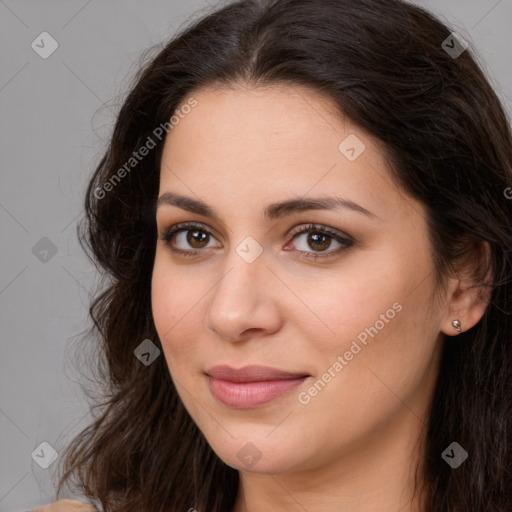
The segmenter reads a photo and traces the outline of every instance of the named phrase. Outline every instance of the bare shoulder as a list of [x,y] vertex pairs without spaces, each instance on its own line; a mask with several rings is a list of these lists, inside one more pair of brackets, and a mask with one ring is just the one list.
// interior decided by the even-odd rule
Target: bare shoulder
[[75,500],[66,499],[62,499],[40,507],[33,509],[28,512],[96,512],[96,508],[92,505],[88,504]]

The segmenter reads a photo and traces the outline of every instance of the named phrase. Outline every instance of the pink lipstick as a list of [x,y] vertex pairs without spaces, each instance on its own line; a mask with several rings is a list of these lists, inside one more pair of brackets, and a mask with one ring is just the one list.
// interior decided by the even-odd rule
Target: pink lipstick
[[252,408],[268,403],[284,395],[302,383],[310,375],[303,373],[291,372],[263,366],[253,365],[237,369],[232,368],[226,365],[220,365],[211,368],[205,372],[208,376],[210,391],[223,404],[232,408]]

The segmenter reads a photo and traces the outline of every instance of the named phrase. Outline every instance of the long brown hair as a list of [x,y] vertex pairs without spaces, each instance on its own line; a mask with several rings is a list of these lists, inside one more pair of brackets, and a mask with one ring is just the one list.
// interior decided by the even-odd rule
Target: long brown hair
[[[403,190],[426,205],[432,246],[439,275],[444,275],[485,240],[491,249],[491,260],[485,270],[492,270],[492,295],[483,318],[475,327],[446,342],[426,433],[426,457],[418,485],[427,491],[426,512],[510,512],[512,508],[511,420],[512,416],[512,187],[512,135],[503,107],[468,48],[457,56],[447,50],[456,46],[450,28],[423,9],[399,0],[240,0],[219,8],[183,30],[142,68],[117,117],[110,144],[91,178],[85,199],[86,214],[78,230],[80,242],[107,281],[89,308],[93,324],[87,337],[97,352],[97,379],[102,393],[91,406],[95,421],[75,437],[64,455],[58,492],[70,481],[106,512],[169,512],[173,511],[226,512],[233,508],[238,486],[238,472],[218,459],[182,405],[162,356],[146,367],[133,353],[146,338],[162,349],[152,318],[150,287],[156,240],[155,211],[163,137],[156,137],[155,128],[167,126],[178,105],[202,86],[232,83],[305,85],[336,100],[339,110],[382,142],[396,180]],[[469,454],[468,460],[454,471],[442,458],[441,453],[455,439]],[[135,151],[147,144],[150,136],[155,145],[145,157],[126,166]]]

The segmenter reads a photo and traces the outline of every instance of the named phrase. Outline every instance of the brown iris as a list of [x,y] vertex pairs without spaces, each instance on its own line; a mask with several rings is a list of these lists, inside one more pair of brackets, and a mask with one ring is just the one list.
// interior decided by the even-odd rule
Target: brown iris
[[320,250],[329,248],[330,242],[330,237],[327,235],[319,233],[310,233],[308,236],[308,244],[312,243],[311,247]]
[[196,248],[200,248],[204,247],[203,242],[208,241],[207,239],[209,235],[199,230],[191,230],[187,232],[187,241],[192,247]]

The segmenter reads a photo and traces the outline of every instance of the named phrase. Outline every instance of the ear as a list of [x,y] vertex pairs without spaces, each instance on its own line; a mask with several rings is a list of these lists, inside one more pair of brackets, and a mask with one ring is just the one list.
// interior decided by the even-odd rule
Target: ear
[[442,320],[441,329],[443,333],[452,336],[459,334],[457,326],[453,324],[454,320],[460,322],[460,331],[464,332],[470,329],[478,323],[484,314],[490,300],[492,291],[491,285],[492,274],[490,266],[491,252],[488,242],[481,242],[481,244],[473,249],[463,263],[458,265],[452,276],[448,278],[446,290],[447,295],[446,312]]

